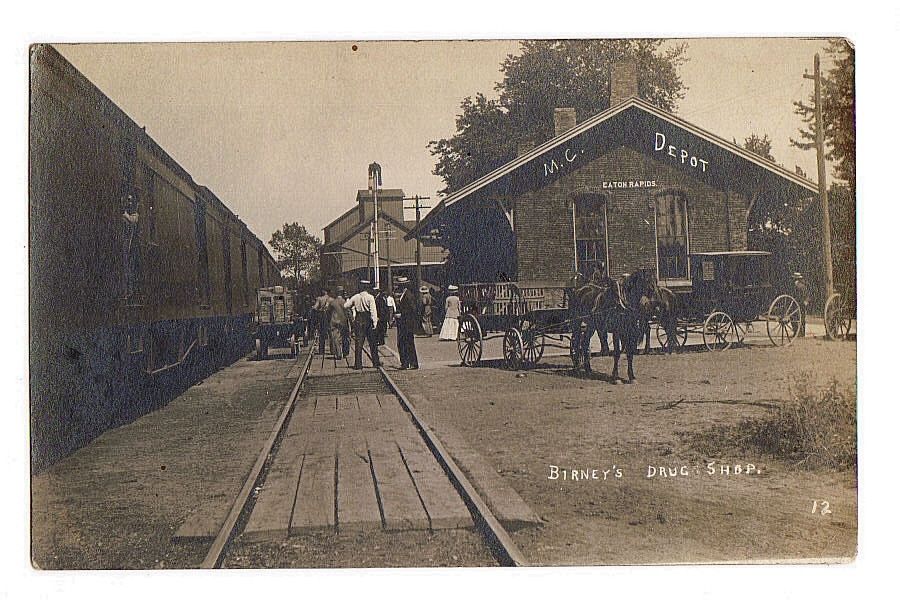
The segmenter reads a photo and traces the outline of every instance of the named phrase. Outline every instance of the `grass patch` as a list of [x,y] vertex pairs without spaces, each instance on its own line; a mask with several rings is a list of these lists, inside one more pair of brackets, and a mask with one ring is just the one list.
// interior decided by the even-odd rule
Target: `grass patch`
[[736,425],[721,425],[692,436],[689,442],[696,449],[708,455],[719,455],[728,450],[739,450],[763,453],[807,469],[824,468],[842,470],[857,469],[856,406],[856,386],[842,386],[834,378],[824,387],[814,387],[809,374],[802,374],[790,387],[789,399],[763,416],[744,420]]

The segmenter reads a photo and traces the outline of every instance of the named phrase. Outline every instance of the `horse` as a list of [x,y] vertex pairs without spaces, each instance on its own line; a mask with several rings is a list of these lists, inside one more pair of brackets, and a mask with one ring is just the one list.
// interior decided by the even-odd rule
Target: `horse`
[[644,354],[649,353],[651,341],[650,322],[655,316],[666,333],[667,338],[664,350],[670,354],[677,345],[677,331],[676,298],[674,293],[667,288],[659,286],[651,272],[645,269],[637,271],[631,278],[631,284],[636,303],[632,308],[637,308],[640,315],[643,334],[639,343],[644,340]]
[[[590,359],[590,340],[595,332],[600,333],[601,341],[605,339],[605,331],[613,334],[613,353],[614,361],[612,375],[613,382],[617,383],[619,379],[618,368],[620,358],[623,348],[626,353],[628,365],[628,383],[634,382],[633,357],[643,336],[643,331],[640,313],[640,303],[645,291],[642,277],[627,276],[622,284],[596,272],[587,284],[572,293],[572,311],[575,316],[572,320],[572,337],[573,359],[577,368],[583,366],[586,372],[591,372]],[[582,333],[582,323],[586,323],[586,331]]]

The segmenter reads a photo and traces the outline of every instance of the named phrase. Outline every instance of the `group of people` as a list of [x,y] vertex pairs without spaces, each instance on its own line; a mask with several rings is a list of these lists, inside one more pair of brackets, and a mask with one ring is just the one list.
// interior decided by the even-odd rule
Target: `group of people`
[[395,293],[389,293],[367,280],[360,281],[359,292],[345,299],[343,285],[324,289],[314,302],[309,298],[304,337],[306,341],[318,337],[318,353],[324,355],[327,341],[330,353],[336,360],[349,359],[351,338],[354,343],[354,369],[362,369],[362,354],[368,354],[373,366],[380,366],[379,346],[384,346],[388,328],[395,323],[397,328],[397,346],[400,357],[401,369],[418,369],[418,359],[415,347],[415,337],[417,330],[424,330],[427,335],[433,335],[432,317],[434,301],[427,286],[423,286],[417,296],[409,279],[401,276],[395,279]]

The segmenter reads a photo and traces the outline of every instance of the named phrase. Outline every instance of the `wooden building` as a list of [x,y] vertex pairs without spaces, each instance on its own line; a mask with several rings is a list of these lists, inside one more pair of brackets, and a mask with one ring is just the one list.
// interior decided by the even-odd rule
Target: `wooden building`
[[[361,278],[370,279],[374,277],[373,239],[374,235],[374,199],[370,190],[358,190],[355,205],[333,221],[324,227],[324,244],[321,260],[323,279],[326,285],[345,285],[352,289]],[[416,221],[405,221],[403,203],[404,193],[402,189],[379,189],[378,194],[379,219],[378,224],[380,280],[388,283],[390,275],[394,277],[402,274],[413,280],[416,276],[416,240],[407,237]],[[443,279],[443,269],[446,252],[438,243],[424,239],[421,246],[421,261],[424,281],[438,286]]]
[[450,252],[448,276],[458,282],[490,282],[505,278],[536,286],[566,284],[576,270],[588,276],[597,268],[615,277],[644,268],[656,271],[660,284],[675,288],[691,286],[690,253],[747,250],[748,215],[759,202],[780,202],[816,196],[816,184],[782,167],[637,98],[637,70],[626,64],[613,70],[610,108],[577,124],[574,108],[557,108],[554,114],[555,136],[538,147],[522,146],[514,159],[441,200],[411,235],[438,236]]

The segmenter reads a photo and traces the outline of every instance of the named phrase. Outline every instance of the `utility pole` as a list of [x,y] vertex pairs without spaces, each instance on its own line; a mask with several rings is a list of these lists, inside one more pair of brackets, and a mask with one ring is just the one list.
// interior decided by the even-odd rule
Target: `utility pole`
[[[419,231],[416,236],[416,250],[415,254],[416,260],[416,291],[421,287],[422,277],[421,252],[421,235]],[[430,197],[417,195],[411,198],[404,198],[404,200],[410,200],[414,201],[416,229],[418,230],[421,218],[421,208],[429,208],[431,207],[421,205],[421,201],[430,199]]]
[[374,239],[374,283],[375,287],[379,287],[380,279],[380,268],[379,251],[378,228],[379,213],[378,204],[378,189],[382,182],[382,175],[381,166],[377,163],[373,161],[368,168],[369,188],[373,194],[374,208],[374,214],[373,223],[374,231],[373,235]]
[[805,79],[814,79],[815,120],[815,142],[817,154],[818,180],[818,187],[822,211],[822,228],[825,289],[825,299],[828,300],[834,291],[830,217],[829,204],[825,179],[825,164],[824,127],[822,109],[820,62],[819,53],[816,53],[814,59],[814,75],[804,74]]
[[[366,237],[367,241],[367,255],[366,253],[367,261],[366,271],[368,275],[372,260],[373,236],[373,224],[370,224],[369,231]],[[377,273],[377,263],[374,271]]]
[[389,294],[393,292],[392,262],[391,255],[391,247],[390,240],[395,239],[393,236],[393,230],[389,221],[385,226],[384,234],[385,234],[384,240],[386,241],[387,265],[387,290]]

